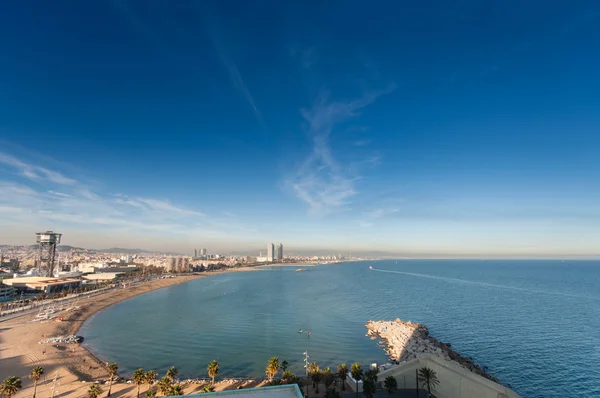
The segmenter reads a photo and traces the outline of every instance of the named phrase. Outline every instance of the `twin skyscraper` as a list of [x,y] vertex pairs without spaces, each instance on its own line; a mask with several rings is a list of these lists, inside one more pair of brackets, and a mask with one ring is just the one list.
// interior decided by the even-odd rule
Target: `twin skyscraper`
[[270,242],[267,247],[267,261],[272,262],[276,260],[283,260],[283,247],[282,243],[277,244],[276,250],[275,252],[275,248],[274,243]]

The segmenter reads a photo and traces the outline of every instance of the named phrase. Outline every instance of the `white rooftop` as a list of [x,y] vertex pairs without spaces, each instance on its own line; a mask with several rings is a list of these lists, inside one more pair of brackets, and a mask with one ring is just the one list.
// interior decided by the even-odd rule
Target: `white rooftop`
[[297,384],[292,385],[284,385],[272,386],[257,388],[250,388],[235,390],[228,390],[210,393],[194,394],[187,395],[184,397],[191,397],[212,398],[221,397],[244,398],[258,398],[262,397],[275,398],[304,398]]

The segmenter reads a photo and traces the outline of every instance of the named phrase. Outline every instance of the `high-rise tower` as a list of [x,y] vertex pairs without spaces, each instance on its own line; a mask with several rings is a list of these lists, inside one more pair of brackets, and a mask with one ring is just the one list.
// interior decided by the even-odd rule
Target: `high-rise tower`
[[271,241],[267,246],[267,261],[271,262],[274,261],[274,245]]

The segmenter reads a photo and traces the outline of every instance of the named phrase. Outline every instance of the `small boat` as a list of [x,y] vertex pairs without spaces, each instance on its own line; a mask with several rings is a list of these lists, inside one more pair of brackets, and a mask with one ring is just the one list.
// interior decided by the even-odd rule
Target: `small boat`
[[374,268],[371,266],[369,266],[369,269],[372,270]]
[[300,268],[295,271],[297,272],[301,272],[306,270],[304,268]]

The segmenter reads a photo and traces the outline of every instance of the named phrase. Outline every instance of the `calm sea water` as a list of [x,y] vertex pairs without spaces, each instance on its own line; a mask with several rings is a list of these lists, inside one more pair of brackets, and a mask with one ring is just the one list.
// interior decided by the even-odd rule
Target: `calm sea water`
[[[451,342],[455,350],[488,368],[490,373],[525,397],[600,397],[600,261],[514,261],[402,260],[353,263],[318,266],[299,273],[292,267],[276,267],[266,271],[225,274],[202,279],[141,295],[106,309],[88,320],[81,331],[86,343],[100,358],[118,362],[121,370],[130,373],[138,366],[163,372],[174,364],[184,377],[206,377],[206,366],[213,358],[219,361],[222,376],[262,376],[268,358],[274,356],[287,360],[298,374],[302,372],[303,351],[309,350],[310,359],[332,367],[342,362],[387,363],[382,350],[366,336],[365,323],[371,319],[400,319],[420,322],[428,326],[432,335],[443,341]],[[383,271],[369,270],[370,265]]]

